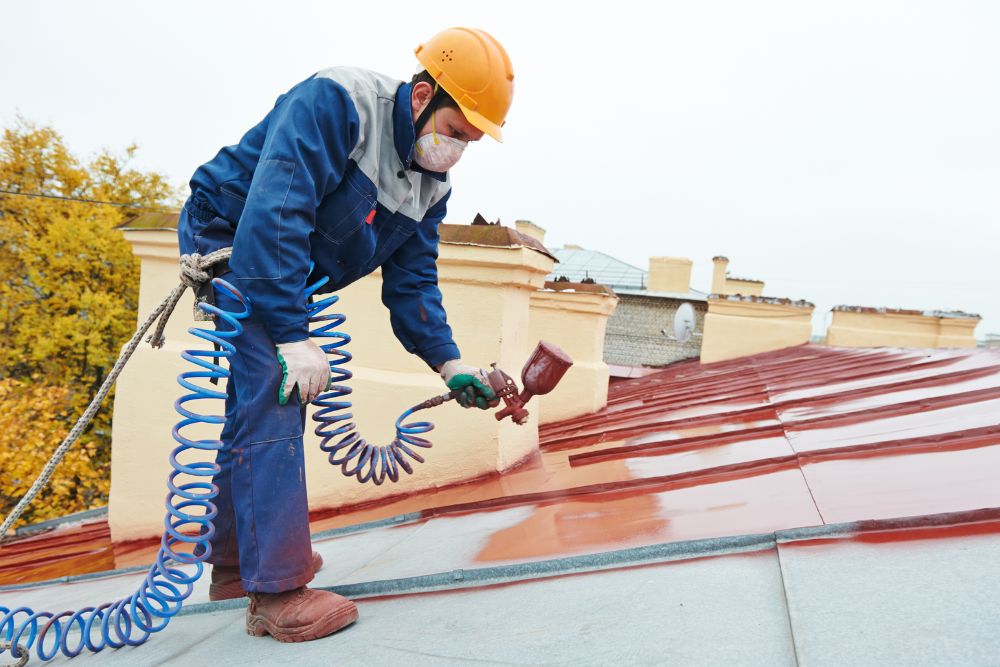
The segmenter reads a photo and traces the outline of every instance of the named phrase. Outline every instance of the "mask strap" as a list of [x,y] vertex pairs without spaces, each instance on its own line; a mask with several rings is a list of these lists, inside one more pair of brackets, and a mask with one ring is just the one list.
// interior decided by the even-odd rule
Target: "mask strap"
[[436,111],[431,117],[431,126],[433,139],[435,145],[439,145],[440,141],[436,132]]
[[436,127],[434,123],[434,112],[443,100],[445,93],[435,81],[434,92],[426,107],[422,110],[415,123],[415,131],[418,132],[424,127],[429,119],[432,123],[432,130],[435,134],[434,138],[436,143],[440,143],[436,135]]

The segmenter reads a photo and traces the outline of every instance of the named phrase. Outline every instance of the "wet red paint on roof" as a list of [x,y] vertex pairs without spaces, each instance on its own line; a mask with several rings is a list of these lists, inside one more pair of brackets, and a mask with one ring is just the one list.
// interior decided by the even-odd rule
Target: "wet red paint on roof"
[[[375,504],[314,512],[311,526],[317,531],[419,511],[426,517],[486,513],[514,507],[529,508],[522,520],[492,533],[474,559],[481,562],[544,558],[674,541],[754,533],[866,519],[882,519],[1000,507],[1000,350],[849,349],[808,345],[710,365],[689,361],[611,385],[606,410],[540,428],[540,456],[506,474]],[[152,559],[156,542],[111,546],[105,523],[96,522],[16,541],[0,549],[0,584],[141,564]]]

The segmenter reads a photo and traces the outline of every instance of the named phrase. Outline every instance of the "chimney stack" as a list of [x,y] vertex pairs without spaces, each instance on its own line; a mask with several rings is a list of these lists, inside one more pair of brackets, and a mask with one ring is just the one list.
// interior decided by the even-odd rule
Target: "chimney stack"
[[515,223],[516,230],[521,233],[534,238],[538,240],[539,242],[544,243],[545,230],[531,221],[525,220],[516,220]]
[[711,293],[723,295],[728,293],[726,285],[726,280],[728,265],[729,261],[727,257],[721,256],[716,256],[712,258],[713,264],[713,273]]
[[662,292],[685,293],[689,292],[692,266],[692,260],[685,258],[659,256],[661,257],[649,257],[649,270],[646,289],[651,292]]

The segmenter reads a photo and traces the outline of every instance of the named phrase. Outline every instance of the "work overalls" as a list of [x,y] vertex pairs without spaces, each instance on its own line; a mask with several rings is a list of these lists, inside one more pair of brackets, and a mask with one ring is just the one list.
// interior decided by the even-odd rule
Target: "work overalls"
[[[229,361],[223,449],[217,456],[218,515],[208,563],[238,566],[246,591],[279,593],[303,585],[312,578],[303,442],[305,410],[295,394],[284,407],[277,403],[281,372],[274,345],[308,337],[305,285],[320,274],[331,277],[326,291],[339,289],[380,267],[383,281],[382,300],[390,312],[391,327],[403,346],[433,367],[460,356],[442,306],[436,271],[438,225],[443,220],[450,189],[446,175],[423,171],[411,161],[415,141],[409,85],[367,70],[335,68],[321,71],[279,98],[273,110],[236,145],[228,147],[196,171],[178,226],[181,252],[206,254],[222,247],[234,247],[227,271],[221,275],[250,299],[253,314],[242,322],[244,332],[233,340],[237,351]],[[216,305],[227,310],[241,310],[235,299],[216,290]]]

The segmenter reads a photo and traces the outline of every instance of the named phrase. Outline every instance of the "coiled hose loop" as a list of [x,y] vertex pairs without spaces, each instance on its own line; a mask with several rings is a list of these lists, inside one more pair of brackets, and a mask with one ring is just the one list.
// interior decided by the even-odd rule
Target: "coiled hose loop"
[[[0,606],[0,654],[9,649],[11,657],[25,661],[32,647],[40,660],[51,660],[60,652],[69,659],[86,650],[96,653],[107,647],[137,646],[165,627],[180,610],[204,568],[203,562],[211,553],[210,540],[215,533],[213,521],[217,513],[213,500],[219,491],[211,479],[220,469],[214,462],[182,462],[183,455],[191,450],[216,451],[223,447],[220,439],[194,439],[184,434],[184,429],[195,424],[224,425],[225,416],[203,414],[186,405],[191,402],[207,399],[225,399],[225,392],[202,386],[195,381],[229,378],[230,371],[217,363],[232,356],[235,350],[232,340],[242,333],[241,321],[251,313],[249,301],[229,282],[216,278],[212,281],[216,288],[229,293],[243,305],[239,312],[229,312],[203,302],[198,306],[229,325],[226,331],[190,327],[189,333],[219,348],[183,351],[182,357],[197,368],[180,373],[178,383],[187,391],[173,405],[182,418],[173,428],[172,435],[178,445],[168,456],[173,470],[168,477],[164,531],[157,557],[139,588],[130,596],[98,606],[55,614],[26,607],[9,608]],[[183,567],[193,565],[194,569],[189,574]]]
[[318,408],[311,418],[319,424],[313,432],[321,438],[320,448],[327,453],[329,462],[340,466],[344,476],[355,477],[359,483],[371,482],[380,486],[387,478],[396,483],[400,477],[400,468],[408,474],[414,473],[410,460],[422,463],[426,460],[414,449],[432,447],[432,442],[419,436],[433,429],[433,423],[422,421],[403,423],[412,413],[431,406],[428,402],[412,407],[399,416],[395,422],[396,438],[388,445],[378,446],[365,441],[357,431],[352,412],[342,412],[352,407],[352,403],[344,398],[352,393],[352,389],[344,384],[354,376],[345,366],[353,357],[345,348],[352,339],[346,332],[337,330],[347,319],[343,313],[325,313],[340,299],[335,294],[319,299],[313,299],[319,290],[330,281],[326,275],[315,279],[306,288],[311,336],[326,341],[319,345],[330,357],[331,383],[328,391],[320,394],[311,404]]

